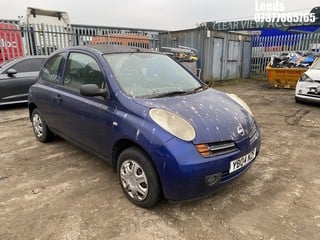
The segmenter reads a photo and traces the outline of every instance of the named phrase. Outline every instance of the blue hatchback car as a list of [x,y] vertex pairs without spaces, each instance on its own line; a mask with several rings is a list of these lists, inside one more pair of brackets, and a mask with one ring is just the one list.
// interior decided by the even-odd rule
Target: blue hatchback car
[[29,89],[29,107],[30,117],[36,138],[43,143],[52,139],[54,135],[58,135],[86,150],[110,162],[118,175],[120,184],[128,199],[138,206],[146,208],[155,206],[161,198],[176,201],[180,201],[202,197],[211,193],[220,186],[238,177],[250,167],[260,150],[260,134],[255,120],[247,105],[240,99],[233,95],[214,90],[195,77],[182,66],[164,54],[139,49],[97,45],[86,47],[75,47],[59,50],[49,57],[40,72],[37,82]]

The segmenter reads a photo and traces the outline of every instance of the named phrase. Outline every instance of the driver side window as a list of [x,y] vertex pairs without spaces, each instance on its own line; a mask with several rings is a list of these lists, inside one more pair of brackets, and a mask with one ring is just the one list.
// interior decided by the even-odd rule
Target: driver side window
[[81,53],[74,52],[69,55],[66,66],[64,76],[64,85],[69,88],[76,90],[80,89],[81,85],[88,84],[96,84],[100,88],[105,88],[105,81],[104,76],[98,64],[95,59],[88,55]]

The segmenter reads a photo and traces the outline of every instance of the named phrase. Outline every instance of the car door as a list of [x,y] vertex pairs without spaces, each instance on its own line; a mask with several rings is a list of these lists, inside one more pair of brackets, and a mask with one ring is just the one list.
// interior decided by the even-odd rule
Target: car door
[[[54,97],[56,96],[57,88],[58,84],[61,84],[61,73],[66,53],[64,52],[59,52],[48,59],[42,68],[39,74],[39,79],[32,91],[29,95],[30,100],[35,102],[40,111],[42,116],[45,120],[50,129],[54,131],[58,127],[57,122],[58,124],[59,117],[56,112],[54,108],[55,108],[55,101]],[[37,99],[32,99],[34,94]]]
[[[29,58],[31,59],[26,59],[19,61],[8,67],[6,69],[0,76],[1,102],[14,102],[27,101],[28,95],[28,91],[30,86],[35,83],[38,74],[44,60],[44,58]],[[17,72],[14,74],[8,73],[13,70]]]
[[63,84],[59,88],[54,97],[56,106],[55,109],[59,117],[56,124],[59,128],[58,130],[63,136],[93,152],[105,156],[111,151],[109,143],[112,141],[112,123],[114,107],[111,99],[105,99],[101,97],[85,97],[80,94],[80,87],[84,84],[95,84],[100,88],[108,88],[101,66],[95,57],[81,52],[71,52],[68,57],[64,71]]

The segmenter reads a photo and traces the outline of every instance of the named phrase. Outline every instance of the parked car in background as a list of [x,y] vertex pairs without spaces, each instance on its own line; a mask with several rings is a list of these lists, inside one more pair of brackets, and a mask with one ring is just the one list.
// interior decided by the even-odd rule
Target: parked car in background
[[40,72],[38,80],[29,90],[29,112],[36,138],[42,142],[47,142],[56,134],[94,154],[110,162],[117,173],[123,190],[129,200],[138,206],[147,208],[156,205],[161,198],[178,201],[202,197],[211,193],[218,187],[238,177],[250,167],[260,150],[260,134],[255,120],[249,108],[244,102],[234,95],[214,90],[198,79],[181,65],[166,55],[141,49],[118,47],[109,45],[98,45],[90,47],[76,47],[59,50],[49,57]]
[[318,57],[308,70],[304,73],[298,81],[296,86],[295,93],[295,98],[296,102],[311,102],[320,103],[320,57]]
[[0,105],[14,104],[26,102],[28,101],[28,91],[30,86],[36,82],[36,78],[43,63],[47,56],[35,56],[33,57],[23,57],[11,59],[7,61],[0,64]]

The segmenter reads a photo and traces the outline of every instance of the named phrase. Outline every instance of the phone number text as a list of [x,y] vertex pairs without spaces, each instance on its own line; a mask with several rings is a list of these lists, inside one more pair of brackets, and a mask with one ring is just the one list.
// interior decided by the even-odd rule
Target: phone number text
[[300,23],[298,22],[312,23],[316,21],[316,17],[314,13],[277,13],[279,12],[272,13],[268,13],[262,12],[264,13],[255,13],[254,20],[257,22],[287,22]]

